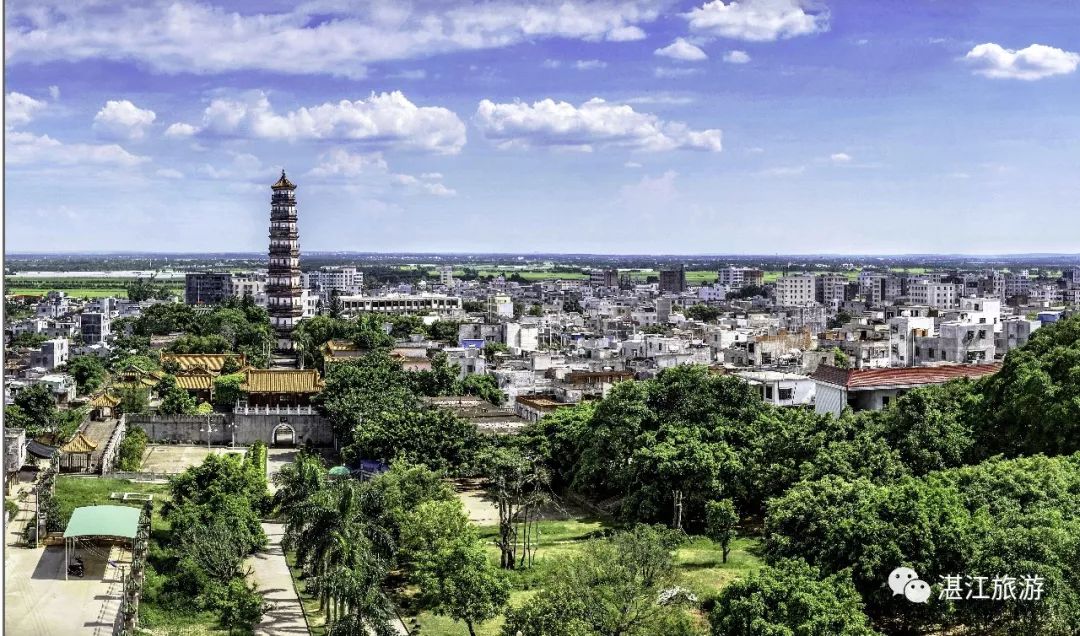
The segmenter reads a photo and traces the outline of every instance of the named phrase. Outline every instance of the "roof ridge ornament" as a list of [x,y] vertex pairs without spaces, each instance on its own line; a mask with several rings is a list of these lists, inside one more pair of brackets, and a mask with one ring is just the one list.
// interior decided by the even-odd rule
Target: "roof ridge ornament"
[[284,169],[282,169],[281,176],[278,181],[270,187],[274,190],[288,189],[292,190],[296,189],[296,185],[287,179],[286,174]]

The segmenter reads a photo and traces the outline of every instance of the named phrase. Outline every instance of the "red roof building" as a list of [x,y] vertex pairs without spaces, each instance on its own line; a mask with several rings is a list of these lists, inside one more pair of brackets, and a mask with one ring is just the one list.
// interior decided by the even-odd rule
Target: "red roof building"
[[996,373],[1001,367],[1001,363],[965,365],[958,364],[917,367],[871,369],[843,369],[823,364],[810,376],[816,383],[815,410],[820,413],[840,414],[847,405],[854,410],[878,410],[887,406],[889,402],[912,388],[923,386],[942,384],[955,379],[976,379]]

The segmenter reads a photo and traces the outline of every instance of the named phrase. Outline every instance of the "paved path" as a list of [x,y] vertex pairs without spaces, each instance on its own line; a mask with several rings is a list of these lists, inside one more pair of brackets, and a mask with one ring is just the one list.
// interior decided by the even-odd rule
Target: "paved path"
[[298,451],[296,449],[282,448],[269,448],[267,455],[267,479],[269,486],[269,490],[271,494],[276,493],[277,487],[273,481],[273,476],[287,464],[293,462]]
[[283,524],[275,522],[263,522],[261,525],[269,540],[268,547],[248,559],[248,563],[252,568],[252,578],[267,603],[272,606],[264,615],[262,620],[253,632],[257,636],[270,636],[309,633],[303,614],[303,609],[295,590],[281,545],[281,540],[284,529]]

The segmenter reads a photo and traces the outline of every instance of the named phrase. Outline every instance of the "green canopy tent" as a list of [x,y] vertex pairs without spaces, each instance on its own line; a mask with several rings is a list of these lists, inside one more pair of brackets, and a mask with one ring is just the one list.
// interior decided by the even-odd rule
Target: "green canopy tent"
[[343,477],[348,477],[351,473],[350,469],[344,465],[336,466],[328,470],[328,475],[336,478]]
[[67,570],[69,563],[69,540],[73,550],[76,539],[83,537],[117,537],[131,539],[133,543],[138,533],[141,509],[136,507],[109,505],[99,505],[75,508],[64,532],[65,550],[65,579],[67,579]]

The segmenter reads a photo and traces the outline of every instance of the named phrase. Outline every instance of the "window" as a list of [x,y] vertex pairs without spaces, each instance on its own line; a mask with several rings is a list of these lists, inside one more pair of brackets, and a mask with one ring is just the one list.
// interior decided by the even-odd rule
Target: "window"
[[773,390],[771,385],[765,385],[764,390],[764,395],[766,400],[771,400],[773,395]]
[[890,402],[892,398],[889,396],[883,396],[882,399],[882,408],[887,407]]
[[790,388],[779,388],[778,392],[778,396],[781,401],[792,400],[794,395],[794,389]]

